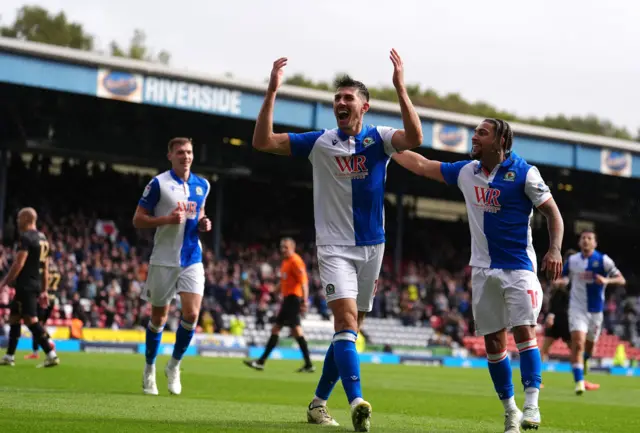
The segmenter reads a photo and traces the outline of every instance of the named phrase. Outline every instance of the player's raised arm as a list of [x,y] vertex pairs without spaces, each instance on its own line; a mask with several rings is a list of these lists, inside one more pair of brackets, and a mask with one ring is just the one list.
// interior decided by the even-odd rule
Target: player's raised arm
[[280,58],[274,62],[266,95],[255,125],[252,144],[255,149],[266,152],[281,155],[291,155],[291,150],[289,135],[285,133],[273,134],[273,114],[277,90],[282,83],[282,78],[284,72],[282,68],[287,64],[287,58]]
[[442,174],[441,167],[442,163],[439,161],[430,160],[418,153],[410,151],[400,153],[396,153],[391,156],[393,160],[408,170],[419,176],[425,177],[442,182],[444,182],[444,178]]
[[397,151],[401,151],[418,147],[422,144],[423,139],[422,126],[418,115],[409,97],[404,80],[404,70],[403,61],[395,49],[391,49],[390,58],[394,66],[393,83],[398,95],[404,129],[396,131],[392,138],[391,144]]

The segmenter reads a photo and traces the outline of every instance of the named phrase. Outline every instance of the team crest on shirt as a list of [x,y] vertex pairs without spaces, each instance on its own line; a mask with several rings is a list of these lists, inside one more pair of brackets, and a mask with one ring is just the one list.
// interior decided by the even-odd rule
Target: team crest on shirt
[[373,144],[374,144],[374,139],[370,137],[366,137],[363,141],[363,145],[365,148]]
[[202,187],[199,187],[199,186],[195,188],[196,194],[197,195],[201,196],[203,195],[203,191]]
[[511,182],[515,181],[516,175],[517,174],[513,171],[508,171],[504,176],[503,180]]
[[335,286],[332,284],[327,284],[326,289],[326,295],[331,295],[335,294]]
[[595,268],[599,267],[599,263],[596,259],[594,262],[593,260],[593,267]]

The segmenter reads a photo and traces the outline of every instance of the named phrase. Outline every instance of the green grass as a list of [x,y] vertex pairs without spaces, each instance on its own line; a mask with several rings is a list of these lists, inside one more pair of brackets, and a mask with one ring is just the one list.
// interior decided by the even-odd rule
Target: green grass
[[[251,371],[237,359],[188,357],[183,363],[183,395],[168,396],[163,370],[167,358],[160,358],[158,364],[159,397],[141,395],[142,356],[109,354],[61,353],[62,365],[51,369],[35,369],[36,361],[24,361],[19,352],[16,367],[1,367],[0,372],[0,432],[160,432],[284,432],[352,431],[345,394],[338,383],[329,405],[332,414],[342,426],[336,428],[315,426],[306,424],[306,407],[313,395],[319,374],[298,374],[293,371],[300,365],[296,362],[271,361],[264,372]],[[377,365],[362,365],[361,375],[365,397],[373,405],[372,432],[502,432],[503,410],[496,397],[487,371],[479,370]],[[640,432],[640,379],[591,374],[590,379],[601,383],[602,389],[580,397],[574,396],[571,375],[549,373],[544,375],[545,387],[541,392],[542,432]],[[517,400],[522,405],[523,393],[518,385]]]

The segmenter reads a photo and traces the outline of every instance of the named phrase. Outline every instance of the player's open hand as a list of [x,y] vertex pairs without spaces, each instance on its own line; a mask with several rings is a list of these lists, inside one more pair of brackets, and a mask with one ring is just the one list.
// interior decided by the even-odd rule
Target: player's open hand
[[392,49],[390,53],[390,58],[392,62],[394,67],[393,80],[394,87],[398,90],[404,88],[404,68],[402,59],[396,50]]
[[202,232],[207,232],[211,230],[212,226],[210,219],[205,216],[199,220],[198,225],[198,229]]
[[287,57],[282,57],[277,60],[273,63],[273,67],[270,75],[269,86],[268,88],[270,92],[276,92],[281,85],[283,80],[284,71],[283,69],[286,65],[288,61]]
[[304,299],[302,299],[302,301],[300,305],[300,313],[304,314],[305,313],[308,311],[308,300]]
[[173,224],[181,224],[185,222],[186,220],[186,212],[178,207],[170,214],[170,223]]
[[562,271],[562,257],[559,250],[555,249],[550,249],[545,255],[543,259],[542,264],[541,270],[546,271],[546,275],[549,280],[553,281],[559,279],[561,275]]

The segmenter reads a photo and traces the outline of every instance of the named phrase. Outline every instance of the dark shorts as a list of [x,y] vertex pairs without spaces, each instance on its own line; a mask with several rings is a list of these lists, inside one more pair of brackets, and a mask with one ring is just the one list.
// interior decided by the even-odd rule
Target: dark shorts
[[10,304],[10,311],[11,315],[17,315],[23,317],[38,317],[38,301],[39,293],[34,291],[30,291],[16,290],[16,294]]
[[301,298],[294,295],[289,295],[284,298],[282,305],[275,322],[279,327],[295,327],[301,325],[301,318],[300,314],[301,302]]
[[49,318],[52,312],[53,308],[55,304],[55,301],[50,301],[47,306],[46,308],[42,308],[38,303],[37,310],[37,316],[39,321],[44,325],[45,325]]
[[554,325],[550,328],[545,328],[545,337],[549,337],[554,339],[562,339],[564,342],[569,343],[571,339],[571,335],[569,329],[568,322],[563,323],[561,322],[555,321]]

